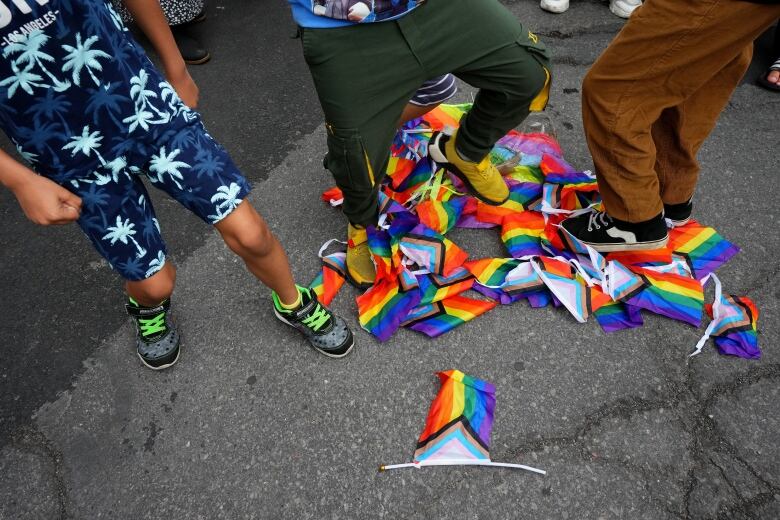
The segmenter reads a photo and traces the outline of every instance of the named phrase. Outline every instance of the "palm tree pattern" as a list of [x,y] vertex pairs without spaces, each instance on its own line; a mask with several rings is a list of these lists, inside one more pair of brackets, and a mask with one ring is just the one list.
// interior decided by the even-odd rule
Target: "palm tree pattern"
[[123,278],[136,281],[153,275],[164,265],[167,253],[160,226],[142,179],[161,189],[209,224],[216,224],[238,206],[251,188],[222,147],[206,132],[197,113],[186,107],[127,31],[120,18],[104,0],[51,0],[43,6],[28,1],[32,11],[26,15],[14,10],[11,23],[0,31],[0,117],[0,124],[24,160],[38,172],[82,197],[83,207],[79,225],[96,249]]

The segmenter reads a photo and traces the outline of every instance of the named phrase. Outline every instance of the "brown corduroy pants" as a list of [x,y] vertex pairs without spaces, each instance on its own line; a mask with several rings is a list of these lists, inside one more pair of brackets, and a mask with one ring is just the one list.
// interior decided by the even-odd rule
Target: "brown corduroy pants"
[[583,122],[606,211],[615,218],[630,222],[643,222],[660,214],[664,204],[686,203],[693,195],[699,171],[696,155],[749,65],[752,54],[752,42],[780,16],[780,5],[763,5],[734,0],[645,0],[644,5],[635,11],[622,30],[594,64],[584,79],[582,91]]

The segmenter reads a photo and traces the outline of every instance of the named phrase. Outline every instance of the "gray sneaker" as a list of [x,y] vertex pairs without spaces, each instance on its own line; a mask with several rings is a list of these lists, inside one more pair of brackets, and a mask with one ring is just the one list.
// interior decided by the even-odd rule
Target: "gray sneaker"
[[166,300],[158,306],[153,308],[141,306],[131,298],[126,307],[127,312],[133,319],[136,326],[137,336],[137,353],[144,365],[153,370],[160,370],[170,367],[178,361],[180,350],[180,337],[169,316],[170,299]]
[[318,302],[316,294],[307,288],[297,286],[302,298],[302,303],[300,307],[294,310],[286,310],[282,308],[281,303],[277,295],[273,292],[273,304],[275,316],[284,323],[299,330],[306,338],[314,349],[326,356],[334,358],[340,358],[346,356],[351,350],[354,344],[353,336],[343,319],[335,315],[326,307]]

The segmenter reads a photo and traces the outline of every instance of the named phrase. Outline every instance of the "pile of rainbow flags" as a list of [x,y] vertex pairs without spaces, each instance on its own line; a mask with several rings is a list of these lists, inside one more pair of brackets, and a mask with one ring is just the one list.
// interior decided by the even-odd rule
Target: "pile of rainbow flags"
[[[497,143],[490,156],[504,176],[512,195],[502,206],[489,206],[470,196],[457,178],[437,166],[426,152],[431,132],[455,128],[470,105],[443,105],[399,131],[393,145],[386,183],[380,193],[379,224],[368,229],[369,245],[378,274],[374,285],[357,298],[360,325],[383,342],[403,326],[434,338],[496,307],[526,300],[531,307],[562,306],[580,323],[593,315],[606,333],[643,325],[642,311],[652,312],[699,327],[706,312],[712,318],[695,354],[711,336],[721,353],[748,358],[760,358],[757,337],[757,308],[749,298],[724,294],[714,272],[740,250],[713,230],[692,220],[684,226],[671,228],[668,247],[663,250],[599,254],[557,226],[565,218],[598,208],[600,199],[594,174],[578,171],[565,161],[559,145],[550,135],[511,132]],[[454,227],[497,229],[508,254],[504,258],[473,258],[445,235]],[[345,252],[323,255],[322,271],[311,285],[322,302],[329,305],[344,283]],[[718,287],[713,303],[705,306],[704,285],[713,279]],[[336,207],[342,194],[335,188],[325,192],[322,199]]]

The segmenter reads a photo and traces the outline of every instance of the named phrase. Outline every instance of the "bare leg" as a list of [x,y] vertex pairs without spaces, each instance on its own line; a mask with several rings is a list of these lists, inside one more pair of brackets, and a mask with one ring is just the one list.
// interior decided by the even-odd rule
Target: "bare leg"
[[155,307],[170,297],[174,289],[176,276],[176,270],[171,262],[166,261],[162,269],[150,277],[146,279],[138,281],[126,281],[126,291],[128,295],[140,305],[146,307]]
[[215,225],[227,245],[238,255],[243,259],[249,271],[278,295],[283,304],[292,304],[298,300],[298,291],[294,282],[286,254],[278,240],[272,233],[266,223],[249,202],[245,200],[229,215]]

